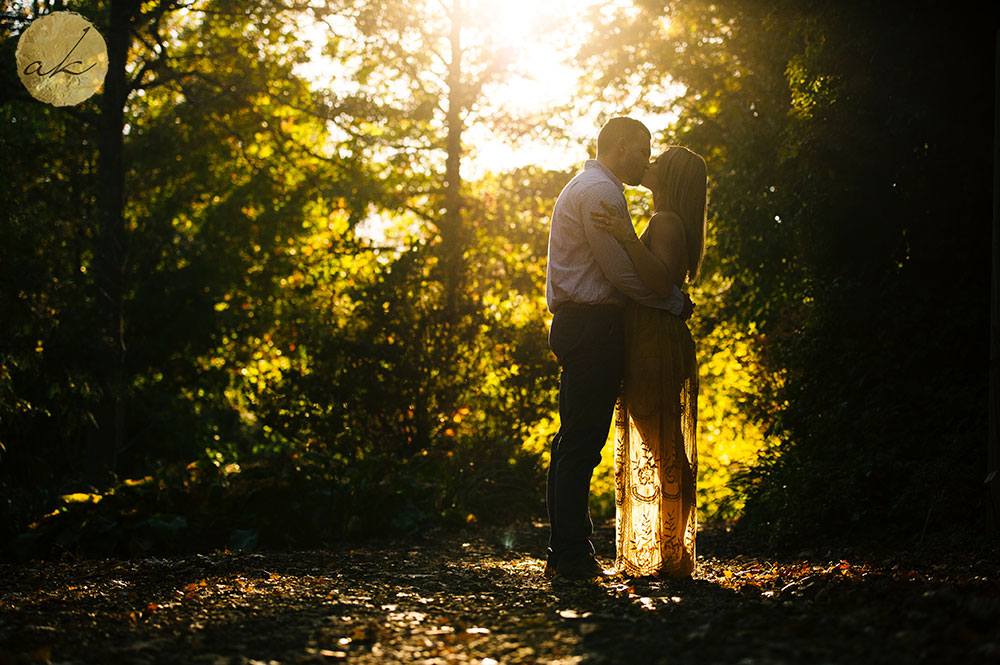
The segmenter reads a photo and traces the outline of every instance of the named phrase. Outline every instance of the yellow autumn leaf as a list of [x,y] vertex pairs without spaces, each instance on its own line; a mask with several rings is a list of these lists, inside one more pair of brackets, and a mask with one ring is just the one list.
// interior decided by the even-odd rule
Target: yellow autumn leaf
[[98,503],[103,498],[101,494],[79,493],[71,493],[73,494],[62,495],[61,498],[65,503]]

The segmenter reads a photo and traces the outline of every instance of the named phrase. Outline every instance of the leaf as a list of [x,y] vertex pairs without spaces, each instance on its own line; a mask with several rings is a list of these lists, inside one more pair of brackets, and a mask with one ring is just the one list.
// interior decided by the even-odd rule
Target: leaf
[[61,498],[65,503],[91,503],[96,504],[102,500],[103,496],[99,494],[83,493],[71,493],[73,494],[62,495]]
[[558,612],[559,616],[565,619],[584,619],[592,615],[590,612],[585,612],[581,613],[575,610],[569,609],[561,610]]
[[196,582],[193,582],[183,587],[183,591],[189,594],[201,588],[208,587],[207,580],[204,578]]

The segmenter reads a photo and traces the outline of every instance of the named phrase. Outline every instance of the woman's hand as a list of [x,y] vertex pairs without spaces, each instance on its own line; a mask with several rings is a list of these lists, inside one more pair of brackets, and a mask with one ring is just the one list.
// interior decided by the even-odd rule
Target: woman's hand
[[615,209],[602,200],[600,203],[604,210],[602,211],[595,211],[591,213],[592,220],[595,226],[599,229],[607,232],[614,236],[617,240],[623,243],[630,243],[638,240],[634,229],[628,219],[618,214]]

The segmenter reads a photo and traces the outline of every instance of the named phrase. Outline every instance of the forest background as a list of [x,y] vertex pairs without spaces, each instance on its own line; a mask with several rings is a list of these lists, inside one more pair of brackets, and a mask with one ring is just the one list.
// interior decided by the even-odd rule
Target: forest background
[[[0,477],[0,548],[5,556],[128,555],[213,549],[326,545],[372,535],[406,535],[431,527],[542,516],[547,441],[555,430],[558,369],[548,349],[544,281],[548,217],[558,192],[593,150],[598,126],[612,115],[632,114],[654,129],[654,155],[667,144],[685,144],[706,157],[710,179],[709,242],[703,277],[691,289],[700,364],[700,514],[774,543],[971,541],[982,539],[990,503],[986,460],[996,13],[992,3],[743,1],[557,3],[528,20],[529,2],[349,0],[130,0],[5,2],[0,15]],[[103,92],[77,107],[55,108],[31,100],[12,66],[18,34],[36,17],[61,8],[81,12],[99,27],[109,46],[109,72]],[[562,100],[538,102],[524,82],[552,86],[546,72],[570,81]],[[607,460],[595,482],[594,513],[614,515]],[[629,189],[634,219],[648,217],[649,195]],[[527,48],[545,43],[561,61]]]

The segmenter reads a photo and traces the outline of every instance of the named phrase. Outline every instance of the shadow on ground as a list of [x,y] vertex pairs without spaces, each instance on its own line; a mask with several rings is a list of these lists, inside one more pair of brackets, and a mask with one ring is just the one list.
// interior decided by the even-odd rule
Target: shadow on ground
[[[1000,663],[1000,588],[995,557],[954,556],[925,559],[904,556],[875,558],[773,557],[732,554],[725,533],[705,533],[699,544],[699,569],[694,579],[683,581],[614,578],[600,583],[547,582],[541,578],[544,526],[525,524],[461,534],[431,534],[418,542],[373,544],[330,551],[219,554],[156,559],[0,566],[0,663],[208,663],[212,665],[341,662],[376,663],[744,663]],[[609,524],[598,529],[599,553],[610,559],[613,537]]]

